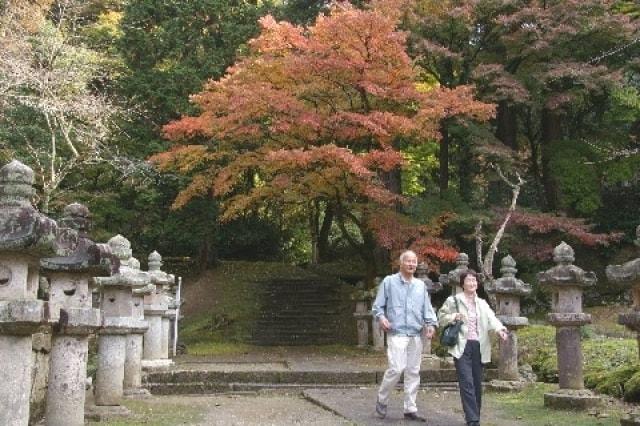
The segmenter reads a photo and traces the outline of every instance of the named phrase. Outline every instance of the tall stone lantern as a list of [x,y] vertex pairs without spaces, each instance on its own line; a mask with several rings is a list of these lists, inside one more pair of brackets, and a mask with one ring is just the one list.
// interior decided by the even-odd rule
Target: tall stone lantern
[[[638,344],[639,355],[640,357],[640,258],[636,258],[621,265],[609,265],[606,269],[606,273],[608,280],[614,283],[625,286],[630,288],[632,297],[632,310],[618,315],[618,323],[625,326],[630,330],[635,331]],[[640,425],[640,411],[636,410],[627,416],[623,417],[620,422],[622,426]],[[640,225],[636,229],[636,238],[634,242],[636,246],[640,247]]]
[[144,299],[144,307],[145,315],[149,323],[149,327],[144,337],[144,344],[143,367],[152,369],[155,368],[164,368],[170,366],[172,363],[168,356],[169,336],[169,329],[170,303],[172,300],[170,293],[171,286],[175,283],[175,276],[167,273],[161,270],[162,262],[162,257],[156,250],[148,256],[148,273],[152,282],[155,286],[155,291],[146,295]]
[[519,382],[520,378],[518,368],[518,361],[517,330],[528,325],[528,318],[520,316],[520,298],[530,294],[532,290],[531,286],[514,276],[517,272],[515,260],[510,256],[505,256],[501,262],[501,269],[502,277],[494,281],[490,291],[496,295],[496,313],[501,322],[506,326],[509,331],[507,341],[500,341],[500,356],[498,366],[498,377],[500,381]]
[[583,360],[580,327],[591,322],[591,315],[582,312],[582,304],[583,288],[596,284],[596,275],[592,272],[587,272],[574,265],[574,250],[567,244],[563,242],[553,250],[553,258],[556,263],[554,267],[538,274],[538,282],[552,291],[552,312],[547,315],[547,321],[556,328],[556,341],[559,381],[559,391],[544,394],[545,406],[556,408],[571,409],[584,409],[599,403],[599,398],[584,388],[583,369]]
[[110,249],[118,258],[120,262],[119,272],[109,277],[97,277],[95,280],[100,289],[100,297],[102,324],[98,334],[98,363],[96,375],[95,398],[96,407],[92,407],[92,416],[99,416],[128,415],[128,410],[119,404],[124,396],[124,382],[127,336],[136,326],[137,320],[133,319],[133,313],[132,290],[137,287],[142,287],[147,284],[136,274],[132,273],[127,263],[131,257],[131,249],[130,242],[121,235],[117,235],[108,241]]
[[[618,318],[618,323],[625,326],[629,329],[636,332],[636,338],[638,343],[639,355],[640,357],[640,258],[636,258],[621,265],[609,265],[606,269],[606,274],[609,281],[629,287],[631,291],[633,306],[631,311],[626,313],[620,314]],[[640,225],[636,229],[636,240],[633,242],[640,248]]]
[[56,255],[56,249],[66,248],[72,251],[77,243],[77,234],[72,231],[67,232],[59,228],[56,222],[37,211],[31,204],[31,200],[35,194],[33,170],[16,160],[0,168],[0,385],[0,425],[27,426],[29,419],[29,403],[31,387],[32,351],[32,334],[44,323],[48,314],[46,303],[37,299],[37,292],[39,284],[39,263],[41,258]]
[[78,231],[79,237],[77,248],[68,256],[47,258],[40,260],[41,272],[49,278],[50,284],[49,299],[50,319],[53,323],[53,332],[45,418],[47,425],[55,426],[59,425],[80,426],[84,425],[85,381],[88,352],[88,335],[100,326],[100,311],[92,307],[90,283],[92,276],[109,275],[113,267],[117,268],[117,259],[112,257],[108,246],[94,243],[87,236],[90,218],[89,210],[81,204],[72,204],[65,207],[64,216],[60,223]]
[[132,257],[128,261],[128,269],[127,273],[131,274],[139,278],[139,282],[132,289],[132,324],[127,340],[125,355],[124,392],[125,396],[145,396],[151,394],[141,386],[142,371],[143,345],[143,337],[149,328],[149,323],[145,320],[144,311],[144,298],[155,291],[155,286],[151,282],[151,278],[149,274],[140,270],[140,263],[136,258]]
[[463,291],[460,285],[460,275],[464,272],[468,270],[469,258],[467,254],[462,252],[458,254],[456,261],[456,268],[447,274],[443,274],[439,276],[439,281],[443,286],[447,286],[451,287],[451,294],[454,295]]
[[[440,291],[443,287],[440,282],[433,282],[428,276],[428,267],[426,263],[422,262],[417,266],[415,273],[415,277],[423,281],[430,296]],[[431,354],[431,339],[423,339],[423,358],[427,357],[428,358]]]

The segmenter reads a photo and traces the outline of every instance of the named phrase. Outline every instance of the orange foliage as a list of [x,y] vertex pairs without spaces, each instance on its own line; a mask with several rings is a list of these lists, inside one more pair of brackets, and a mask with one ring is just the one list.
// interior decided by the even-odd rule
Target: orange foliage
[[[395,205],[403,201],[402,197],[387,190],[379,174],[400,168],[405,162],[393,142],[400,137],[411,143],[435,143],[441,118],[460,115],[484,121],[493,115],[495,107],[473,100],[474,87],[466,86],[449,89],[437,87],[425,93],[416,90],[417,74],[406,52],[406,35],[395,27],[401,11],[388,0],[377,0],[371,9],[361,10],[344,3],[333,7],[330,14],[318,17],[315,24],[305,29],[267,16],[260,20],[261,34],[249,43],[249,53],[229,69],[225,77],[207,83],[202,91],[190,98],[202,110],[198,116],[182,118],[163,127],[165,136],[179,144],[196,136],[209,139],[207,147],[169,150],[152,158],[162,168],[172,168],[184,173],[196,173],[193,183],[179,195],[174,206],[182,206],[192,197],[211,192],[223,199],[223,218],[228,219],[244,212],[271,204],[298,206],[313,201],[329,202],[346,213],[365,231],[376,230],[382,245],[386,244],[383,228],[376,225],[374,218],[385,212],[396,216]],[[447,259],[452,255],[445,246],[435,244],[433,250]],[[247,185],[247,173],[259,176],[260,185]],[[400,234],[421,233],[420,229],[406,225]],[[203,163],[211,164],[203,173]]]

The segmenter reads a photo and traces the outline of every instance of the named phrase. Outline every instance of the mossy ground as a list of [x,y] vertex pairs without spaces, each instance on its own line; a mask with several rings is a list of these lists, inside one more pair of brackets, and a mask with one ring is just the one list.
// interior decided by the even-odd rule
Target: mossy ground
[[627,411],[627,407],[614,401],[605,401],[601,407],[589,413],[557,410],[550,409],[544,406],[544,393],[557,389],[557,385],[542,383],[537,383],[517,393],[487,393],[486,398],[489,402],[493,403],[503,411],[517,420],[522,421],[531,426],[597,426],[620,425],[620,417]]
[[185,404],[173,403],[150,403],[144,400],[123,400],[123,405],[130,409],[132,416],[126,419],[110,420],[102,422],[88,422],[89,425],[95,424],[99,424],[103,426],[133,426],[142,425],[165,426],[173,426],[183,424],[197,424],[203,419],[204,415],[203,410],[191,405],[185,400]]

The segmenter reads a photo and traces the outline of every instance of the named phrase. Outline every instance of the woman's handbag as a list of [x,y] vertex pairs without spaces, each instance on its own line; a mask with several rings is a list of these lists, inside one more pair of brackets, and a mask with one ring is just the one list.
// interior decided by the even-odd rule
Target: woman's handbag
[[[444,327],[441,333],[440,338],[440,344],[444,346],[455,346],[458,341],[458,337],[461,327],[463,323],[461,320],[455,320]],[[456,306],[456,312],[459,312],[459,308],[457,298],[453,296]]]

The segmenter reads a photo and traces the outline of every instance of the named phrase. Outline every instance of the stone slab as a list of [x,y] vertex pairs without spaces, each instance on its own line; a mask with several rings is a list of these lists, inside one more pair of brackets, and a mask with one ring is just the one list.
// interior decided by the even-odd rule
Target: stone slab
[[556,391],[544,394],[544,406],[550,408],[566,410],[587,411],[589,408],[596,407],[601,404],[601,398],[595,395],[589,390],[560,389]]
[[127,408],[123,406],[118,405],[112,406],[99,406],[91,405],[89,406],[85,406],[85,420],[88,420],[102,422],[107,421],[113,419],[126,418],[131,416],[131,411]]

